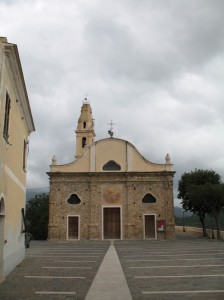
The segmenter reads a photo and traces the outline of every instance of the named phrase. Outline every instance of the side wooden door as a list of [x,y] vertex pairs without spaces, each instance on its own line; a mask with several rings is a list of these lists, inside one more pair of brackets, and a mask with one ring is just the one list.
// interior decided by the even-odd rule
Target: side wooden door
[[144,223],[145,235],[145,239],[148,239],[153,238],[153,240],[156,236],[155,235],[155,215],[145,215],[144,218]]
[[79,217],[77,216],[68,216],[68,239],[78,239],[79,237]]

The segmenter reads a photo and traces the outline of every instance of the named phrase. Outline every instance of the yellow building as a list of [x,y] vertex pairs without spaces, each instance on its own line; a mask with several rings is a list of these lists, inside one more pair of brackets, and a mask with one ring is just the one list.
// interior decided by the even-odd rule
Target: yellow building
[[22,211],[25,209],[26,189],[27,156],[29,137],[30,133],[35,130],[24,79],[21,64],[17,47],[15,44],[8,43],[6,38],[0,36],[0,280],[2,280],[12,271],[15,266],[23,260],[25,254],[24,237],[24,228]]
[[133,144],[125,140],[114,138],[112,130],[108,131],[110,138],[94,141],[95,134],[91,108],[86,98],[81,110],[76,131],[76,159],[70,163],[62,165],[58,164],[55,156],[53,157],[51,168],[48,174],[50,178],[50,191],[49,224],[48,239],[53,240],[100,239],[175,239],[173,203],[173,180],[174,172],[168,153],[162,164],[154,163],[144,158],[138,151]]

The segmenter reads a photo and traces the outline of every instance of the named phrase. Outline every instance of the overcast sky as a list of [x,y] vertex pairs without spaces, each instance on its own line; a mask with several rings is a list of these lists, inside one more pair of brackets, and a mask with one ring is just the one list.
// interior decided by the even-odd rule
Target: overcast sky
[[181,201],[176,199],[177,183],[183,173],[199,168],[204,169],[212,169],[224,177],[224,22],[224,0],[64,0],[0,0],[0,35],[7,37],[9,42],[17,44],[19,51],[36,130],[30,137],[27,183],[28,188],[41,188],[49,186],[47,173],[53,154],[57,155],[58,163],[69,163],[74,159],[75,149],[75,131],[84,96],[87,92],[95,121],[96,140],[107,137],[108,123],[112,120],[116,124],[114,128],[115,137],[125,139],[134,144],[141,154],[151,161],[164,164],[166,154],[169,153],[176,172],[174,191],[176,206]]

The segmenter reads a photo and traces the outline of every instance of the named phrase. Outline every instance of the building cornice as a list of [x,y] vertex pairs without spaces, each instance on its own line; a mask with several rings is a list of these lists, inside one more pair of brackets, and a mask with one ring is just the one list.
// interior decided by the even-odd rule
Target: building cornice
[[176,172],[174,171],[162,171],[154,172],[156,171],[149,172],[151,171],[145,172],[138,172],[140,171],[134,172],[119,172],[121,171],[115,172],[110,172],[106,171],[104,172],[47,172],[47,173],[50,178],[55,177],[90,177],[88,178],[97,177],[130,177],[128,178],[135,177],[146,177],[171,176],[173,177]]
[[17,46],[15,44],[7,43],[3,43],[4,47],[5,60],[6,66],[10,75],[12,83],[14,83],[14,88],[16,97],[19,102],[22,115],[23,118],[25,122],[27,129],[28,133],[35,131],[35,128],[33,119],[30,106],[24,78],[21,64]]

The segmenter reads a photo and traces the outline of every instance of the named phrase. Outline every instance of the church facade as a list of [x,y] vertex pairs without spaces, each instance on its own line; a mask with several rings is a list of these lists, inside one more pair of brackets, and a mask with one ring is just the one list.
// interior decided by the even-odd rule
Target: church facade
[[113,137],[113,132],[109,131],[111,137],[94,142],[95,134],[91,108],[86,98],[83,104],[76,132],[76,156],[73,162],[61,165],[57,164],[57,160],[54,155],[48,174],[50,178],[50,192],[48,240],[68,240],[91,239],[101,240],[112,239],[175,239],[175,232],[173,205],[173,181],[174,171],[168,154],[164,164],[157,164],[146,160],[130,142]]

